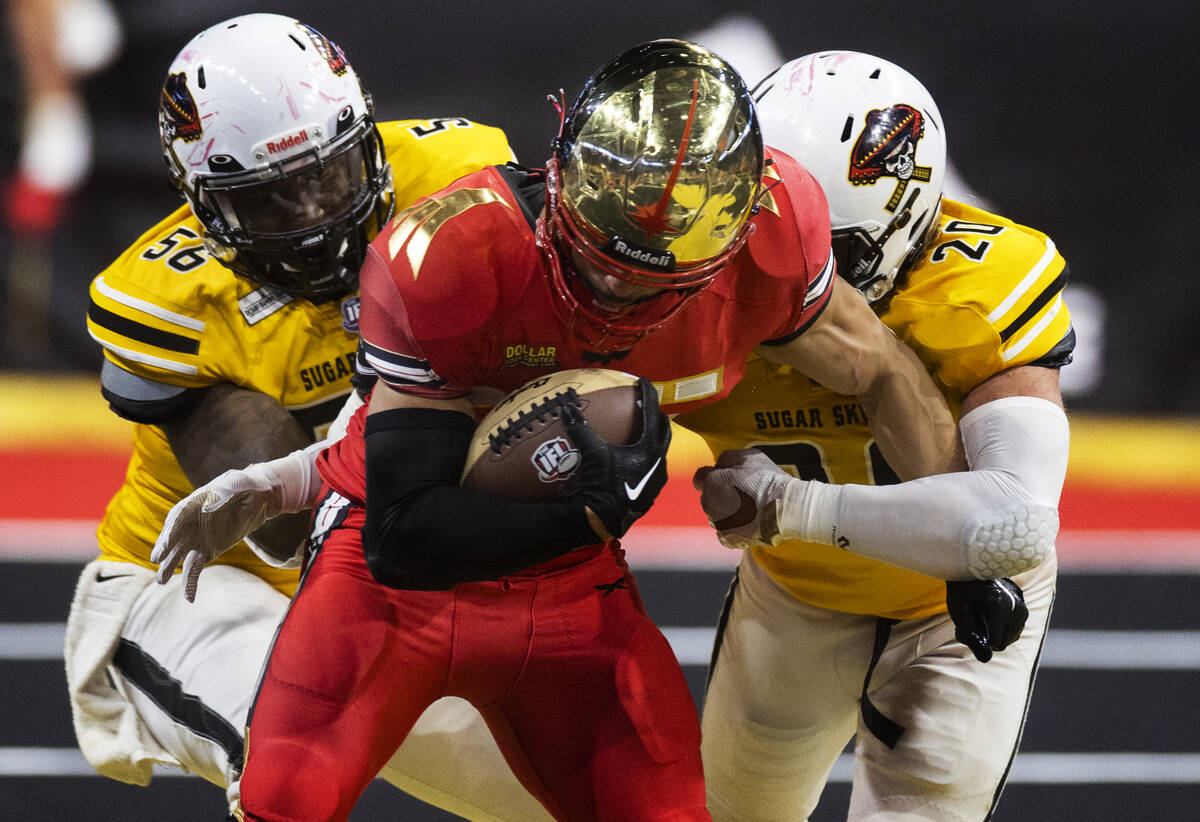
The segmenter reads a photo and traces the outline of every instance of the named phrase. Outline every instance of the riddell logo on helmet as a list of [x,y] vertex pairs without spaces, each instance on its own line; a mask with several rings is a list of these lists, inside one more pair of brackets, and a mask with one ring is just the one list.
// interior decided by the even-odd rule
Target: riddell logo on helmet
[[654,250],[634,244],[619,237],[613,237],[605,246],[603,250],[608,254],[622,257],[643,267],[648,267],[668,271],[675,271],[675,258],[671,252]]
[[283,138],[277,141],[266,141],[266,147],[269,153],[273,154],[287,150],[304,143],[308,142],[309,138],[306,128],[297,133]]

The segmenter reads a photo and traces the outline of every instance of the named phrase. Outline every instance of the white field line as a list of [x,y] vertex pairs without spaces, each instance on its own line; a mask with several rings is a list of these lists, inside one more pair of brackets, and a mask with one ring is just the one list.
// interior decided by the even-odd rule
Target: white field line
[[[1051,628],[1044,647],[1041,662],[1042,667],[1082,670],[1200,670],[1200,631],[1122,631],[1056,630]],[[11,623],[0,623],[0,661],[44,661],[61,659],[66,624],[59,622]],[[662,629],[682,665],[703,666],[708,664],[715,632],[713,627],[690,627],[670,626]]]
[[[1200,530],[1178,530],[1158,531],[1131,530],[1127,531],[1065,531],[1058,536],[1059,572],[1116,573],[1159,572],[1200,573]],[[719,545],[708,528],[689,526],[679,527],[646,525],[634,527],[622,542],[633,570],[710,570],[733,569],[741,553],[726,549]],[[84,563],[97,556],[95,522],[87,520],[44,520],[0,519],[0,562],[45,562]]]
[[[1130,752],[1126,753],[1018,753],[1010,773],[1009,784],[1069,785],[1074,784],[1151,784],[1200,785],[1200,753],[1152,753]],[[0,778],[43,777],[99,777],[79,751],[71,748],[0,747]],[[830,775],[830,782],[850,783],[853,770],[853,758],[844,753],[838,759]],[[198,778],[177,769],[156,767],[154,776]]]

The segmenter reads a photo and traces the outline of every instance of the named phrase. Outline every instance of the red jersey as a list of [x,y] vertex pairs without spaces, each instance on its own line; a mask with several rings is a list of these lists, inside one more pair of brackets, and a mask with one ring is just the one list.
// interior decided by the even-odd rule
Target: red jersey
[[[398,215],[372,244],[360,276],[362,299],[360,323],[364,358],[382,380],[397,390],[450,399],[488,388],[496,398],[542,374],[579,367],[612,367],[653,381],[665,414],[683,413],[724,397],[742,377],[747,356],[759,343],[791,339],[814,321],[828,301],[834,273],[827,202],[815,180],[789,156],[771,150],[760,208],[751,219],[755,232],[706,289],[689,300],[673,317],[638,341],[630,351],[603,356],[586,350],[560,315],[528,207],[494,167],[467,176]],[[343,495],[359,503],[365,498],[365,462],[362,438],[364,406],[344,438],[323,454],[318,465],[322,477]]]

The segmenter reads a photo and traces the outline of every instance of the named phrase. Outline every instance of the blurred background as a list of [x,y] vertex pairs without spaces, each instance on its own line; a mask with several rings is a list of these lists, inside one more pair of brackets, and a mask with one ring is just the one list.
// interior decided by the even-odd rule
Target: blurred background
[[[837,2],[669,0],[648,3],[607,0],[488,2],[438,1],[260,4],[215,0],[202,4],[125,0],[107,3],[120,32],[83,13],[104,0],[5,0],[9,8],[70,7],[80,31],[57,36],[79,65],[65,65],[80,104],[42,115],[42,186],[67,195],[40,208],[35,196],[14,204],[8,187],[5,224],[0,234],[0,306],[4,332],[3,368],[92,372],[101,357],[83,330],[87,282],[178,200],[166,185],[156,126],[156,104],[167,64],[191,35],[223,18],[248,11],[278,11],[302,18],[338,41],[375,97],[379,118],[463,116],[505,128],[522,162],[542,165],[558,123],[544,96],[562,87],[571,98],[601,62],[643,38],[698,35],[734,62],[752,83],[784,60],[821,49],[845,48],[875,53],[908,68],[931,90],[946,122],[952,161],[968,187],[1007,216],[1049,233],[1071,265],[1071,310],[1079,321],[1080,355],[1064,376],[1074,384],[1073,408],[1189,415],[1200,409],[1200,373],[1191,356],[1200,345],[1200,326],[1193,319],[1200,291],[1192,254],[1200,208],[1184,176],[1189,141],[1200,122],[1189,80],[1198,75],[1195,4],[1174,0],[1134,7],[1114,0],[1087,5],[1044,3]],[[0,60],[0,178],[19,176],[23,132],[28,128],[27,88],[53,72],[46,53],[23,55],[10,39]],[[14,210],[31,226],[14,227]]]
[[[1200,719],[1190,699],[1200,686],[1200,620],[1191,613],[1200,589],[1200,279],[1194,254],[1200,213],[1184,164],[1200,125],[1192,79],[1200,75],[1195,39],[1200,17],[1193,2],[1000,3],[659,0],[655,3],[578,0],[242,3],[168,3],[161,0],[6,0],[0,62],[0,667],[4,714],[0,737],[0,819],[219,819],[219,792],[195,779],[164,779],[139,790],[94,777],[73,748],[61,671],[61,628],[79,566],[95,553],[91,531],[121,479],[128,453],[128,427],[106,410],[96,387],[101,354],[84,329],[88,282],[179,201],[166,182],[155,119],[159,88],[171,58],[195,32],[235,14],[266,10],[299,17],[339,43],[375,99],[378,119],[462,116],[504,128],[522,163],[537,166],[545,161],[558,118],[545,96],[562,88],[570,99],[599,64],[637,41],[666,36],[695,38],[733,61],[751,84],[787,59],[831,47],[871,52],[905,66],[931,90],[945,120],[955,177],[949,192],[1050,234],[1071,266],[1067,298],[1080,344],[1062,380],[1073,423],[1072,461],[1062,511],[1060,599],[1023,750],[997,819],[1191,819],[1200,795]],[[683,440],[670,494],[629,545],[649,606],[670,636],[700,700],[706,647],[733,556],[712,547],[685,478],[707,455]],[[389,789],[373,787],[356,819],[444,819],[398,801]],[[848,774],[840,770],[818,815],[843,816]]]

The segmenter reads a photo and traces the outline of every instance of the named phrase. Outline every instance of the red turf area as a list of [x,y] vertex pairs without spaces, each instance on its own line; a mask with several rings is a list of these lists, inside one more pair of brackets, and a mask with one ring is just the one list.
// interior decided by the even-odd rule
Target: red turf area
[[0,450],[0,519],[78,519],[99,520],[109,500],[121,484],[128,461],[128,451],[97,450],[74,452],[32,449],[10,450]]
[[[55,450],[0,450],[0,519],[99,519],[111,495],[121,485],[127,461],[127,452],[118,450],[97,450],[74,452]],[[1118,487],[1069,479],[1059,508],[1063,530],[1200,530],[1200,507],[1194,487]],[[677,470],[643,524],[663,526],[704,525],[704,519],[690,481],[691,469]]]

